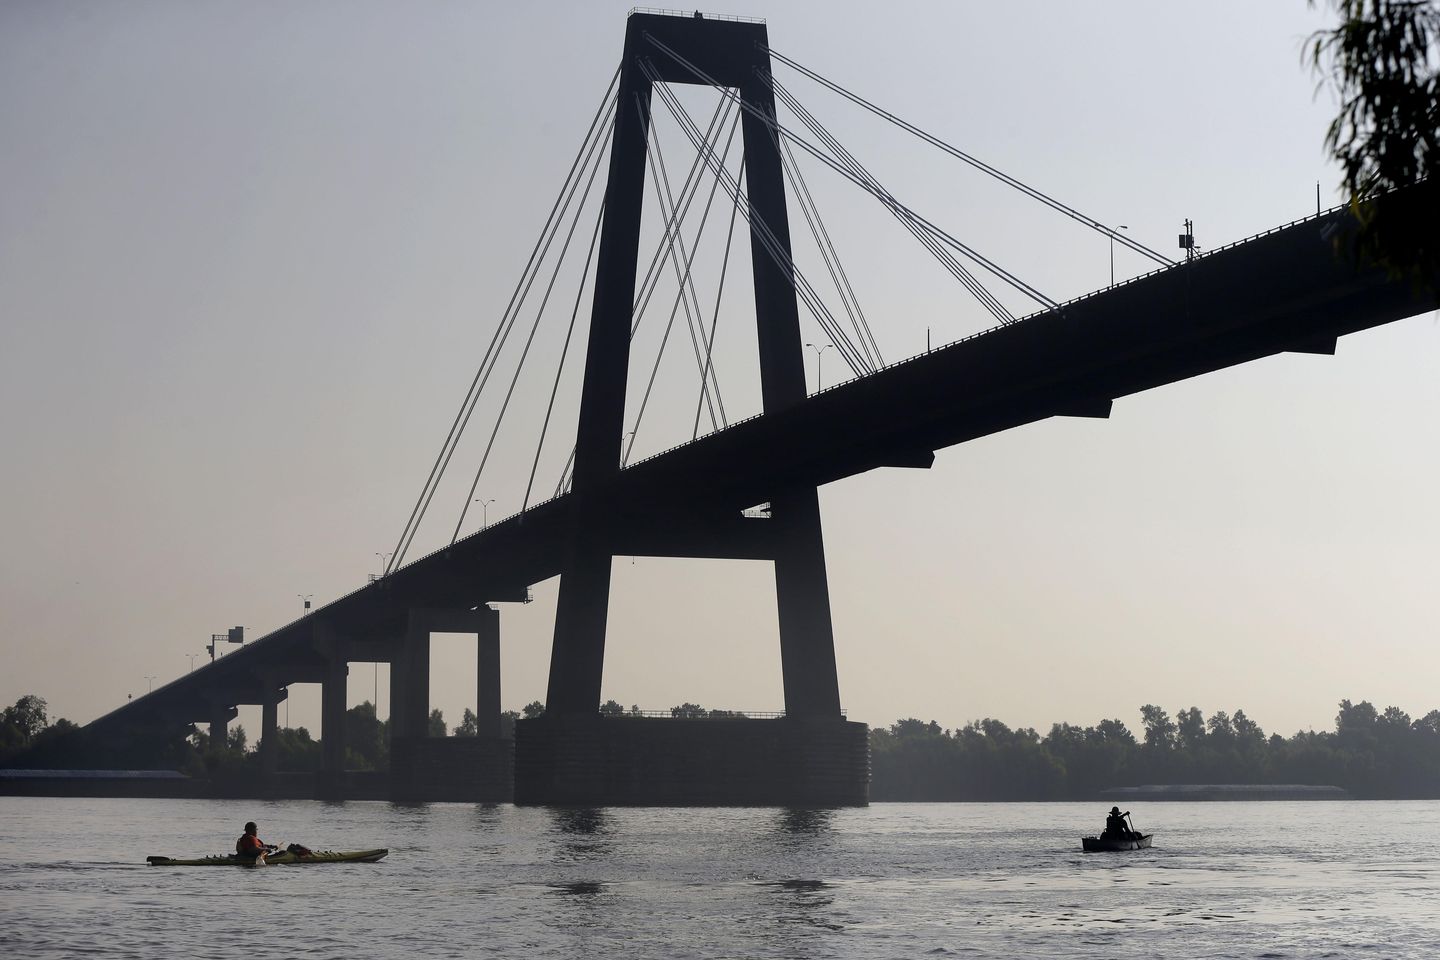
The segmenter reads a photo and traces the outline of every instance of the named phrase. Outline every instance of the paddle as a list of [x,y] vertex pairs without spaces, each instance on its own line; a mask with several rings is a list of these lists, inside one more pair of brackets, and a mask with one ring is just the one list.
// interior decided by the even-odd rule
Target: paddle
[[1141,834],[1135,826],[1134,827],[1133,818],[1127,810],[1125,816],[1130,822],[1130,828],[1133,835],[1133,839],[1137,841],[1141,838]]

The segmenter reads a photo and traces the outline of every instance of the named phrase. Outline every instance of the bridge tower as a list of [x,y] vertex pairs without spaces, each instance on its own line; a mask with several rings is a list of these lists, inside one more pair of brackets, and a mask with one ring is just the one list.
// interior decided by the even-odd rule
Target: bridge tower
[[[572,485],[574,538],[561,575],[547,696],[548,730],[559,724],[583,725],[597,716],[600,703],[612,557],[631,550],[617,549],[617,523],[650,528],[653,555],[732,557],[715,533],[717,518],[739,518],[739,504],[706,503],[703,496],[670,508],[663,518],[636,512],[618,520],[600,492],[621,468],[625,404],[653,83],[713,83],[736,90],[743,104],[742,127],[762,401],[765,414],[773,414],[806,400],[805,374],[781,159],[776,135],[762,118],[775,116],[767,30],[763,23],[635,12],[628,18],[598,255]],[[765,547],[742,555],[773,560],[774,566],[788,736],[805,725],[829,732],[800,738],[784,763],[835,747],[836,735],[858,759],[848,765],[850,782],[837,792],[780,791],[793,798],[863,803],[869,777],[864,726],[842,721],[817,492],[813,483],[771,491],[771,520],[750,522],[768,525]],[[557,787],[551,775],[567,762],[550,754],[557,744],[538,748],[517,732],[517,800],[625,802],[613,796],[598,797]],[[784,256],[772,257],[755,234],[757,223],[765,225]],[[538,751],[550,759],[532,765]],[[537,775],[550,785],[536,787]]]
[[[594,714],[599,708],[613,546],[607,518],[595,515],[586,493],[619,472],[652,90],[652,80],[639,68],[643,61],[665,83],[698,83],[697,71],[738,92],[747,109],[741,118],[750,221],[766,224],[789,262],[790,237],[780,156],[774,132],[756,115],[774,117],[767,31],[764,23],[633,13],[628,21],[599,250],[574,468],[573,491],[577,504],[577,538],[561,578],[546,710],[564,714]],[[794,717],[839,719],[840,705],[817,494],[813,486],[775,492],[771,501],[775,572],[786,712]],[[763,407],[768,415],[800,402],[807,396],[794,276],[763,248],[752,227],[751,248]],[[665,49],[694,65],[693,72]]]

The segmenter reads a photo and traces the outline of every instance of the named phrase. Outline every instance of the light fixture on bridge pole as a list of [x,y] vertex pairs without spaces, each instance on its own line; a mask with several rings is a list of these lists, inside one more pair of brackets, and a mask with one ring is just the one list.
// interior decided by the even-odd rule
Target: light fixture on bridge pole
[[1117,225],[1116,229],[1110,232],[1110,285],[1114,286],[1115,281],[1114,274],[1114,250],[1115,238],[1118,230],[1128,230],[1128,225]]
[[472,502],[477,502],[481,504],[482,508],[482,529],[488,528],[488,505],[495,502],[494,498],[485,499],[477,498]]
[[302,600],[303,605],[302,609],[304,613],[309,613],[311,609],[311,600],[314,594],[302,595],[297,593],[297,597]]
[[823,389],[822,366],[822,360],[823,352],[834,347],[834,343],[827,343],[822,346],[811,343],[806,343],[805,346],[816,351],[817,361],[817,392]]
[[189,658],[190,664],[190,672],[194,673],[193,672],[195,659],[201,655],[196,653],[185,654]]
[[147,695],[149,692],[153,692],[153,681],[158,677],[154,675],[146,675],[147,683]]
[[385,576],[388,572],[388,566],[389,558],[393,556],[393,552],[377,552],[374,553],[381,562],[381,577]]

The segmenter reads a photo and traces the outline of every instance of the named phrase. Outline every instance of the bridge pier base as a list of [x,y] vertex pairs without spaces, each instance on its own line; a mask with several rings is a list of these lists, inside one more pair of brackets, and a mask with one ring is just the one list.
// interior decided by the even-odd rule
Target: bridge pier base
[[550,715],[517,722],[515,748],[515,803],[543,805],[860,806],[868,803],[869,773],[868,726],[843,720],[767,719],[677,719]]
[[[413,609],[408,612],[405,631],[392,661],[391,685],[390,796],[393,801],[509,802],[513,795],[513,739],[501,737],[499,615],[493,608],[483,606],[474,610]],[[477,737],[429,736],[430,633],[474,633],[477,638]]]
[[317,786],[320,799],[343,799],[346,754],[345,725],[348,673],[348,664],[342,654],[330,656],[325,665],[322,688],[321,731],[321,771]]

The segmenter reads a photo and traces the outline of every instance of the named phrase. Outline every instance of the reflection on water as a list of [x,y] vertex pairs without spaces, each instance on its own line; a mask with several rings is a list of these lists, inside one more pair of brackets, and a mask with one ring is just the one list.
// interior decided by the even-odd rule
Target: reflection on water
[[[878,805],[865,809],[518,808],[507,805],[0,799],[0,956],[48,960],[96,953],[149,958],[162,942],[168,955],[248,959],[255,945],[235,935],[237,918],[261,917],[304,935],[304,949],[284,950],[322,959],[498,956],[523,958],[834,957],[1075,957],[1079,958],[1372,956],[1428,959],[1440,951],[1440,915],[1431,907],[1440,884],[1440,803],[1154,804],[1146,813],[1157,847],[1131,855],[1085,855],[1077,839],[1096,814],[1090,805]],[[201,854],[225,845],[247,818],[264,823],[266,834],[336,849],[389,845],[392,856],[379,864],[200,872],[144,866],[145,854]],[[1335,844],[1357,822],[1380,822],[1387,830],[1363,846]]]
[[831,809],[801,808],[782,808],[778,813],[777,823],[780,831],[785,834],[804,836],[816,836],[827,832],[833,824],[835,811]]
[[552,830],[557,851],[563,859],[578,861],[601,861],[611,854],[613,845],[609,837],[610,824],[608,814],[603,808],[553,807],[545,810],[552,823]]

